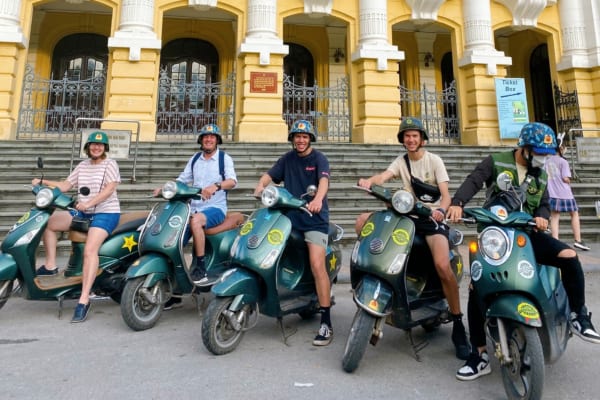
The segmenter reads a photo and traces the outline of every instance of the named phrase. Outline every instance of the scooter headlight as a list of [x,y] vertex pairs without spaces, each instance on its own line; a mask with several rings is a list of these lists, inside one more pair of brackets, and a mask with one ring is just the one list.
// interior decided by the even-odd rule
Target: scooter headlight
[[41,208],[45,208],[49,205],[50,205],[54,197],[53,194],[52,190],[48,188],[44,188],[39,191],[36,195],[35,201],[36,207]]
[[493,260],[497,261],[501,259],[506,255],[509,248],[509,240],[506,234],[500,229],[493,227],[489,227],[482,232],[479,239],[480,248],[484,255]]
[[277,202],[279,198],[279,192],[277,188],[273,186],[269,186],[263,190],[261,197],[262,204],[266,206],[266,207],[270,207],[276,203],[278,203]]
[[177,183],[173,181],[168,181],[163,185],[162,190],[162,197],[167,200],[168,200],[174,197],[177,191]]
[[392,205],[395,210],[401,214],[405,214],[411,211],[414,207],[415,201],[413,196],[410,192],[403,190],[399,190],[394,193],[392,200]]

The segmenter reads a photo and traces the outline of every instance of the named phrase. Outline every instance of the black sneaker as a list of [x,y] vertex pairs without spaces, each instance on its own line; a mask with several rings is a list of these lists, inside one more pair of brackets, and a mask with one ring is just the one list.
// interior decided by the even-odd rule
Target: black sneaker
[[319,331],[316,337],[314,338],[313,343],[314,346],[325,346],[330,344],[332,340],[333,336],[333,329],[326,324],[324,322],[320,327]]
[[58,268],[50,269],[46,268],[45,265],[42,265],[38,270],[37,268],[36,275],[39,276],[53,276],[58,274]]
[[208,276],[207,272],[203,269],[196,267],[194,267],[191,272],[190,274],[190,278],[195,285],[201,285],[206,284],[208,280]]
[[582,309],[580,314],[572,313],[571,316],[571,331],[576,335],[586,341],[597,344],[600,344],[600,335],[596,332],[594,327],[591,321],[591,313],[587,313],[587,308],[584,306]]
[[182,307],[182,299],[179,297],[172,297],[163,305],[163,310],[167,311],[176,308]]
[[582,250],[589,251],[591,248],[583,241],[575,241],[573,246],[577,248]]
[[91,307],[91,303],[86,304],[78,303],[74,311],[74,314],[71,320],[71,323],[77,323],[84,322],[86,319],[89,311]]
[[462,314],[460,315],[452,315],[453,323],[452,337],[452,341],[455,347],[456,357],[461,360],[468,360],[471,353],[464,326],[461,319],[462,318]]
[[481,355],[475,351],[469,357],[467,361],[464,366],[459,369],[456,374],[456,379],[464,381],[469,381],[474,380],[480,377],[491,373],[491,367],[489,363],[489,358],[488,353],[484,351]]

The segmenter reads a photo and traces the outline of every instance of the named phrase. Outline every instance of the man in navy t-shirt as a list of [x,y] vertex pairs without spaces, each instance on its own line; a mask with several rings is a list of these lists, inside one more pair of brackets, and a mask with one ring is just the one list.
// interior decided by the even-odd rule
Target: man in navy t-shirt
[[325,155],[319,151],[311,147],[311,143],[317,141],[311,123],[305,120],[297,120],[289,131],[288,139],[292,144],[294,149],[283,155],[260,179],[255,189],[255,195],[260,195],[266,186],[273,182],[277,184],[283,181],[286,189],[295,196],[299,197],[306,192],[306,188],[310,185],[317,185],[317,192],[307,206],[313,217],[300,210],[293,210],[285,214],[290,218],[293,228],[303,233],[307,244],[312,273],[314,277],[321,315],[321,325],[318,333],[313,341],[313,345],[320,346],[328,345],[332,341],[333,333],[330,315],[331,299],[331,288],[326,269],[326,250],[328,239],[329,211],[327,200],[327,193],[329,186],[329,163]]

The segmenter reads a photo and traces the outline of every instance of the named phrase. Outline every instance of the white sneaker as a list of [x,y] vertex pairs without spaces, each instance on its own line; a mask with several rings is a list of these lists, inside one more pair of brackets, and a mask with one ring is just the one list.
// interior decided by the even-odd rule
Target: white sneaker
[[487,352],[483,352],[480,356],[477,352],[473,352],[467,361],[464,366],[459,369],[456,374],[456,379],[464,381],[469,381],[474,380],[480,377],[491,373],[491,367],[489,363],[489,357]]
[[590,247],[583,241],[575,241],[573,246],[577,248],[582,250],[589,251],[590,249]]

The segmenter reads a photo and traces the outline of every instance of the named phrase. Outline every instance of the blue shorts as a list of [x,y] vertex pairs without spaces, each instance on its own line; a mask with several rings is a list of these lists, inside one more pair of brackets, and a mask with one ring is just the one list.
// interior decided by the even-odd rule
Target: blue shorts
[[70,212],[73,216],[78,215],[83,218],[90,219],[90,228],[93,227],[100,228],[106,231],[110,235],[117,226],[119,222],[120,218],[120,213],[86,213],[78,211],[77,213]]
[[[201,213],[205,215],[206,221],[205,230],[216,226],[222,223],[225,219],[225,215],[221,209],[212,207],[193,213]],[[184,244],[188,244],[187,243],[191,237],[191,231],[188,223],[185,234],[184,239]]]

